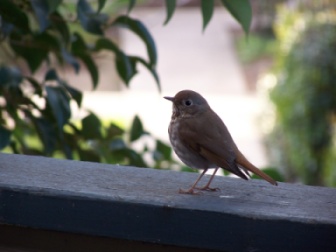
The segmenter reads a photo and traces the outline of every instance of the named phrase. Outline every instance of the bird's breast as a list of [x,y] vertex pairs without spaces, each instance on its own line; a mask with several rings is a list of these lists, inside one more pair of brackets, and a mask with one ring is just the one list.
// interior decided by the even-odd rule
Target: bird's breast
[[179,135],[180,127],[181,127],[180,120],[176,118],[176,119],[171,121],[168,129],[170,141],[174,150],[176,154],[181,160],[184,163],[188,166],[192,168],[203,169],[212,168],[216,168],[216,165],[202,156],[196,151],[192,149],[188,146],[188,143],[184,143],[180,138],[180,133]]

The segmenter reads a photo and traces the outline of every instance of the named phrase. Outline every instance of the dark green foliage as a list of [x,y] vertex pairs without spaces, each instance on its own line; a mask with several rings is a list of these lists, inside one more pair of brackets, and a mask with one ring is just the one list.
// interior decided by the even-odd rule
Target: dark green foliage
[[[157,59],[155,44],[145,26],[138,21],[126,16],[117,17],[111,25],[123,25],[140,37],[147,46],[149,61],[135,56],[128,56],[110,39],[104,36],[104,31],[110,24],[108,15],[101,12],[107,1],[98,1],[98,11],[94,10],[89,1],[79,0],[75,8],[78,20],[82,28],[81,32],[71,32],[73,25],[59,9],[60,5],[64,7],[69,3],[61,1],[46,1],[34,0],[30,1],[0,1],[1,24],[0,29],[2,39],[1,44],[2,55],[12,55],[21,57],[33,75],[44,63],[46,70],[45,78],[42,82],[27,74],[22,74],[22,63],[14,61],[19,67],[6,66],[6,59],[1,59],[3,63],[0,69],[0,96],[4,99],[4,103],[0,106],[1,120],[1,148],[8,146],[15,152],[41,154],[51,156],[56,154],[71,158],[78,157],[86,160],[90,157],[97,162],[99,154],[93,155],[88,149],[84,150],[85,141],[103,138],[100,120],[91,113],[82,120],[82,127],[78,128],[70,123],[71,114],[70,103],[73,99],[80,108],[82,100],[82,93],[60,78],[56,69],[49,67],[50,61],[55,61],[60,66],[71,65],[76,73],[80,73],[80,60],[85,65],[91,76],[93,89],[97,87],[99,79],[99,72],[93,57],[95,53],[105,50],[113,51],[116,56],[116,69],[127,86],[136,73],[136,65],[139,63],[147,66],[160,87],[155,68]],[[131,159],[141,163],[134,153],[129,152]],[[97,35],[93,40],[85,32]],[[37,21],[36,23],[27,20]]]
[[202,8],[201,7],[202,12],[203,22],[203,29],[204,31],[206,27],[210,21],[212,17],[214,8],[214,0],[201,0],[201,4]]
[[252,18],[252,11],[249,0],[237,0],[233,1],[229,0],[221,0],[222,3],[236,20],[240,23],[244,30],[246,34],[248,33],[250,26]]
[[308,27],[295,41],[287,54],[279,54],[281,58],[278,73],[278,83],[271,92],[271,98],[276,107],[278,123],[272,134],[274,140],[271,144],[278,147],[281,158],[281,166],[285,167],[286,178],[293,181],[299,176],[305,184],[326,185],[336,185],[336,178],[334,170],[335,153],[333,141],[336,110],[336,87],[335,83],[336,75],[336,25],[331,23],[308,22]]
[[164,24],[165,25],[170,21],[171,17],[172,17],[176,7],[176,0],[165,0],[166,6],[167,15]]
[[[140,118],[136,116],[129,130],[125,130],[112,123],[107,126],[91,111],[83,118],[75,122],[71,121],[71,102],[81,108],[83,94],[62,78],[59,72],[70,65],[76,74],[80,74],[86,69],[91,76],[92,88],[96,88],[99,82],[99,70],[94,59],[96,55],[110,50],[114,55],[116,71],[127,87],[137,72],[137,65],[143,65],[151,73],[160,91],[160,82],[156,67],[158,59],[155,42],[143,23],[126,15],[115,15],[103,12],[113,6],[120,6],[113,1],[99,0],[95,1],[81,0],[76,1],[48,0],[20,0],[16,1],[2,0],[0,6],[0,148],[15,153],[59,157],[89,161],[115,163],[144,167],[169,168],[177,163],[172,159],[172,150],[170,146],[155,138],[145,131]],[[107,36],[106,29],[113,27],[123,27],[135,34],[145,45],[148,54],[144,58],[133,55],[127,55],[119,46],[117,42]],[[213,1],[202,1],[204,28],[212,18]],[[166,1],[167,11],[166,24],[174,13],[176,1]],[[229,8],[229,12],[237,7],[249,12],[250,6],[247,0],[243,0]],[[249,25],[249,19],[240,18],[235,11],[234,15],[246,30]],[[154,147],[150,144],[139,147],[135,146],[139,139],[148,138]],[[137,2],[131,0],[123,7],[128,7],[128,15]],[[44,80],[34,75],[38,72],[44,72]]]

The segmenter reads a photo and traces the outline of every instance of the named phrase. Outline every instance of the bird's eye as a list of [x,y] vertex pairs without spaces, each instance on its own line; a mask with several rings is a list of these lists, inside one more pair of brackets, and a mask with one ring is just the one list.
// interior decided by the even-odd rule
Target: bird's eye
[[192,105],[192,101],[188,99],[189,100],[185,100],[184,104],[187,106],[191,106]]

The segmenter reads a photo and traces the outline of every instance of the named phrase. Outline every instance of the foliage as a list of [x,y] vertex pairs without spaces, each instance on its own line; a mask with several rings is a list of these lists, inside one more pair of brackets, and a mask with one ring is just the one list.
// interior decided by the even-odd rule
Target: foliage
[[[176,163],[172,158],[170,147],[144,130],[140,119],[135,117],[130,130],[125,130],[112,123],[105,127],[100,119],[90,111],[80,122],[72,122],[71,117],[71,103],[81,108],[83,94],[62,78],[59,71],[70,65],[78,75],[84,66],[90,75],[93,89],[97,87],[99,80],[99,71],[95,62],[95,57],[107,51],[114,52],[116,71],[127,87],[137,72],[138,64],[143,65],[151,73],[160,91],[160,81],[156,70],[157,60],[156,45],[151,35],[142,22],[133,18],[128,15],[135,5],[136,0],[120,1],[123,5],[113,1],[100,0],[96,1],[80,0],[76,1],[48,0],[1,0],[0,6],[0,148],[17,153],[63,157],[70,159],[117,163],[145,167],[151,166],[156,168],[169,167]],[[119,27],[133,32],[146,45],[147,53],[145,58],[134,55],[128,55],[121,50],[117,42],[107,36],[107,31],[114,27]],[[247,32],[251,21],[251,9],[248,0],[231,1],[221,0],[222,4],[227,8]],[[215,2],[202,0],[201,5],[204,30],[211,19]],[[176,1],[166,0],[167,15],[165,25],[172,17],[176,7]],[[154,144],[151,149],[146,145],[137,150],[134,144],[141,138],[148,136]],[[127,7],[127,15],[120,15],[120,7]],[[38,79],[36,72],[43,72],[43,77]],[[152,157],[144,160],[147,155]]]
[[[276,27],[277,37],[280,43],[277,58],[276,74],[277,80],[276,86],[271,90],[270,97],[275,106],[277,123],[271,135],[272,145],[276,146],[279,165],[286,168],[285,172],[288,180],[296,180],[300,178],[305,184],[326,185],[336,185],[336,174],[333,167],[336,160],[334,134],[336,107],[336,67],[335,63],[336,53],[336,24],[329,14],[333,11],[329,8],[321,9],[313,14],[310,10],[301,9],[291,10],[282,7],[279,11],[279,18]],[[318,18],[323,15],[324,19]]]
[[250,34],[247,41],[245,37],[239,37],[236,44],[237,52],[240,59],[244,64],[247,64],[252,62],[262,57],[268,57],[273,56],[276,49],[276,46],[275,39],[271,37],[254,34]]

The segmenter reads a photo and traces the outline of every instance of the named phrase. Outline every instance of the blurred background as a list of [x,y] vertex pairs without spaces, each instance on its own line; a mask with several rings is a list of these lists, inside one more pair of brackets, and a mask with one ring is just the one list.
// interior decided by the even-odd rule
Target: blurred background
[[[167,24],[163,25],[168,15],[165,1],[137,1],[129,15],[133,22],[118,18],[130,9],[130,1],[107,1],[100,11],[120,25],[104,27],[103,37],[113,41],[113,45],[92,34],[92,24],[85,23],[78,8],[84,8],[84,13],[90,13],[90,6],[100,8],[98,1],[66,1],[57,7],[57,14],[69,23],[69,34],[74,34],[69,51],[62,51],[63,63],[51,57],[32,71],[32,63],[25,63],[22,58],[29,62],[30,55],[25,54],[13,41],[17,35],[13,31],[9,40],[3,39],[0,57],[3,69],[0,78],[5,83],[1,92],[2,134],[2,149],[7,152],[49,156],[154,168],[193,171],[183,165],[173,153],[169,143],[167,131],[173,106],[163,96],[173,96],[180,90],[191,89],[202,94],[226,124],[238,146],[249,160],[279,181],[327,186],[336,186],[335,118],[336,106],[336,0],[275,1],[251,0],[252,20],[249,33],[245,34],[240,22],[217,0],[208,24],[203,30],[205,16],[200,1],[192,0],[178,0],[173,15]],[[13,93],[8,94],[8,76],[25,79],[33,88],[29,97],[33,102],[7,112],[11,103],[19,104],[13,100]],[[65,100],[71,108],[61,110],[56,106],[67,106],[53,101],[58,84],[66,88],[70,98]],[[131,67],[138,66],[130,78],[125,76],[124,54],[130,57]],[[35,8],[25,1],[16,1],[25,4],[23,10],[29,13]],[[90,51],[93,63],[88,60],[89,56],[78,51],[81,46]],[[6,38],[5,30],[10,29],[2,24],[2,37]],[[153,61],[153,49],[157,49],[157,62]],[[12,20],[0,13],[5,24]],[[99,80],[94,80],[95,70],[99,71]],[[80,23],[71,22],[76,19],[76,7]],[[44,117],[55,121],[49,126]],[[97,14],[96,20],[102,21],[104,16]],[[20,90],[20,97],[29,92]],[[143,58],[146,64],[132,56]],[[143,25],[149,34],[143,33]],[[17,87],[21,81],[13,81]],[[80,68],[79,74],[75,72],[76,67]],[[161,84],[158,90],[158,76]],[[41,21],[37,18],[37,23],[41,26]],[[75,58],[82,59],[77,64]]]

